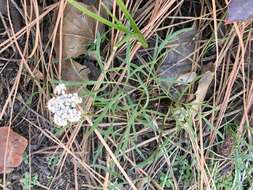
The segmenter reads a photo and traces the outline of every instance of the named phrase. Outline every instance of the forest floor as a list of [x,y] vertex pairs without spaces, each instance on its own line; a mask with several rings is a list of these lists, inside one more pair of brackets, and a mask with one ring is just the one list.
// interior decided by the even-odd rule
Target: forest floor
[[[147,190],[171,190],[209,189],[226,190],[253,189],[253,151],[252,140],[253,114],[252,110],[253,98],[252,25],[251,21],[226,24],[227,12],[227,1],[211,0],[194,1],[190,0],[129,0],[125,1],[95,0],[79,0],[80,4],[76,4],[74,0],[40,0],[36,1],[28,0],[0,0],[0,127],[8,127],[27,140],[28,145],[22,156],[22,163],[8,172],[1,171],[0,188],[13,190],[26,189],[79,190],[126,190],[130,189]],[[68,93],[77,93],[83,99],[76,109],[81,115],[80,121],[58,126],[53,113],[49,109],[48,101],[59,96],[53,92],[58,84],[65,84]],[[0,152],[0,165],[2,161],[5,154]]]

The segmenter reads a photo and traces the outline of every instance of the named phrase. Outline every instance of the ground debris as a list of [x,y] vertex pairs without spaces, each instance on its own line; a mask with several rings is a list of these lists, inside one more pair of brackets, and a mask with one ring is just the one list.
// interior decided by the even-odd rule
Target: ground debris
[[[65,58],[76,57],[85,53],[87,50],[88,45],[94,41],[95,40],[96,32],[96,24],[97,24],[96,20],[89,17],[83,14],[77,9],[71,5],[67,4],[64,10],[63,22],[62,27],[62,58]],[[57,55],[57,57],[59,57],[60,45],[60,31],[57,32],[56,40],[54,48]],[[96,13],[97,11],[96,7],[95,7],[91,5],[86,5],[82,3],[78,3],[82,6],[83,6]],[[101,32],[103,30],[103,26],[99,24],[97,29]],[[56,17],[58,13],[56,11],[55,16]],[[53,28],[51,30],[55,27],[52,25]]]
[[1,127],[0,130],[0,145],[1,143],[0,150],[0,173],[7,173],[12,172],[13,168],[17,167],[21,164],[22,160],[23,152],[25,151],[27,144],[27,140],[23,137],[13,131],[11,128],[7,127]]
[[15,32],[16,32],[21,29],[21,18],[22,18],[19,13],[19,12],[16,7],[17,4],[15,2],[15,4],[10,0],[9,3],[9,4],[7,7],[7,2],[9,2],[6,0],[0,0],[0,12],[3,16],[8,17],[8,9],[6,8],[9,6],[10,10],[10,16],[12,20],[8,22],[12,22],[12,24],[14,28]]
[[234,145],[234,141],[232,136],[227,136],[224,141],[219,147],[219,154],[220,154],[226,157],[230,156],[232,154]]

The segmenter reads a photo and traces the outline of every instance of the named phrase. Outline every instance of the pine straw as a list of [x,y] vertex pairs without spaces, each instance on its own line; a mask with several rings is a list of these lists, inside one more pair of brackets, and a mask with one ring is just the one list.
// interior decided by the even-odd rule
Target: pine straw
[[[63,11],[66,4],[64,0],[54,3],[45,0],[39,4],[35,1],[28,1],[21,6],[25,23],[21,30],[15,33],[12,26],[8,26],[8,35],[4,34],[6,39],[0,45],[1,58],[11,58],[4,56],[14,48],[18,59],[18,68],[9,92],[2,107],[1,118],[8,112],[9,117],[4,121],[4,125],[10,126],[19,131],[29,139],[30,143],[27,151],[30,162],[28,168],[23,162],[19,175],[22,176],[26,170],[33,176],[35,164],[34,158],[58,156],[59,162],[54,167],[51,174],[52,180],[38,182],[37,186],[43,189],[54,189],[67,171],[71,177],[64,181],[64,188],[69,189],[137,189],[164,189],[164,187],[176,189],[219,189],[220,182],[226,180],[220,176],[225,171],[224,166],[230,163],[228,175],[234,177],[238,157],[250,154],[250,145],[252,141],[251,120],[253,97],[252,71],[250,72],[251,31],[251,22],[224,25],[227,4],[222,1],[206,0],[200,2],[173,0],[147,0],[125,1],[128,8],[147,40],[158,36],[162,39],[171,32],[196,24],[198,31],[199,42],[194,53],[194,63],[197,73],[201,72],[208,62],[215,75],[215,79],[210,87],[201,111],[194,117],[187,118],[192,124],[191,128],[186,129],[182,127],[173,113],[177,110],[183,108],[190,113],[189,106],[186,102],[171,103],[158,85],[155,70],[161,61],[143,56],[141,45],[136,42],[124,45],[118,49],[114,47],[125,35],[117,30],[110,30],[109,40],[102,44],[103,62],[103,71],[92,87],[90,95],[85,104],[86,113],[82,122],[64,129],[60,136],[53,131],[58,130],[52,123],[46,107],[46,103],[50,96],[55,80],[60,79],[61,66],[57,67],[55,63],[53,49],[56,33],[56,28],[47,41],[48,29],[53,11],[58,9],[58,15],[55,28],[61,24]],[[20,101],[20,91],[22,80],[31,83],[32,93],[36,93],[36,100],[32,100],[33,104],[22,103],[26,112],[30,111],[34,113],[35,117],[22,116],[21,124],[17,124],[15,112],[13,108],[16,101]],[[231,135],[235,141],[229,146],[238,148],[225,157],[218,147]],[[8,187],[14,189],[16,184],[10,184],[11,174],[3,175],[2,188]],[[128,23],[114,2],[113,14],[119,17],[123,23]],[[41,138],[43,143],[34,149],[35,144],[31,141],[32,135]],[[242,183],[245,187],[250,187],[250,175],[245,177]],[[194,94],[194,86],[187,94]],[[244,159],[244,163],[251,164],[248,160]],[[32,11],[35,16],[28,16]],[[233,181],[229,184],[234,187]]]

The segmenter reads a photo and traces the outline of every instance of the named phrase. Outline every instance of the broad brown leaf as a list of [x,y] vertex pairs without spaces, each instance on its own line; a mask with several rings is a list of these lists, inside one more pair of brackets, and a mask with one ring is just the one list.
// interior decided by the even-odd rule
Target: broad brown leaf
[[[62,79],[68,81],[75,81],[88,80],[88,74],[90,73],[89,68],[82,65],[77,62],[71,60],[67,60],[67,58],[74,58],[86,53],[88,45],[92,43],[95,39],[96,31],[102,32],[104,28],[99,22],[97,28],[97,21],[92,18],[87,16],[83,14],[77,9],[71,5],[67,4],[64,10],[63,22],[62,29],[62,58],[64,59],[62,63]],[[60,40],[59,36],[60,32],[59,33],[59,29],[56,38],[55,47],[56,57],[59,58],[59,50]],[[89,9],[90,11],[94,12],[98,12],[95,6],[91,5],[87,5],[79,2],[80,5],[85,7]],[[75,89],[70,90],[75,92]]]
[[226,23],[230,23],[238,21],[245,21],[249,19],[252,19],[253,15],[253,0],[231,0],[228,7],[228,17],[226,21]]
[[[85,53],[87,49],[87,46],[94,41],[95,37],[96,27],[96,20],[83,14],[77,9],[71,5],[67,4],[64,10],[63,22],[62,29],[62,58],[76,57]],[[59,44],[60,46],[59,30],[56,37],[55,48],[54,46],[57,56],[58,58],[59,56]],[[86,5],[82,3],[79,3],[80,5],[85,7],[89,9],[91,11],[96,13],[98,11],[97,10],[94,6],[90,5]],[[100,23],[98,29],[101,32],[103,29],[103,27]]]
[[196,35],[196,31],[195,27],[191,28],[191,29],[184,31],[181,32],[179,31],[171,42],[167,46],[169,50],[166,57],[164,61],[159,68],[158,72],[161,78],[168,78],[170,79],[172,78],[176,79],[181,75],[191,71],[192,65],[192,59],[193,53],[195,49],[195,43],[194,38]]
[[6,172],[7,173],[12,172],[13,168],[17,167],[21,164],[22,160],[22,157],[27,145],[27,140],[23,137],[16,133],[11,129],[8,127],[1,127],[0,130],[0,173]]
[[161,80],[161,85],[163,89],[171,94],[171,99],[177,99],[177,96],[185,89],[183,84],[178,86],[179,87],[174,86],[177,85],[177,82],[189,83],[195,78],[193,78],[196,74],[192,70],[192,58],[195,50],[196,40],[195,42],[196,31],[196,27],[194,26],[188,29],[184,29],[175,33],[173,39],[167,46],[168,52],[164,60],[158,69],[158,74]]

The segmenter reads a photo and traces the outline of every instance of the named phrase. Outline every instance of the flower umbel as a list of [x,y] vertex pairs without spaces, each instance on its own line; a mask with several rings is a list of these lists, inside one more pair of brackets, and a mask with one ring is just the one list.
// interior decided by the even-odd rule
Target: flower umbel
[[49,110],[53,113],[54,119],[54,123],[59,126],[66,126],[68,123],[77,122],[81,119],[81,113],[78,109],[78,104],[82,103],[82,98],[77,95],[79,94],[75,93],[66,93],[66,88],[64,84],[60,84],[55,87],[54,91],[55,97],[54,97],[49,100],[47,105]]

